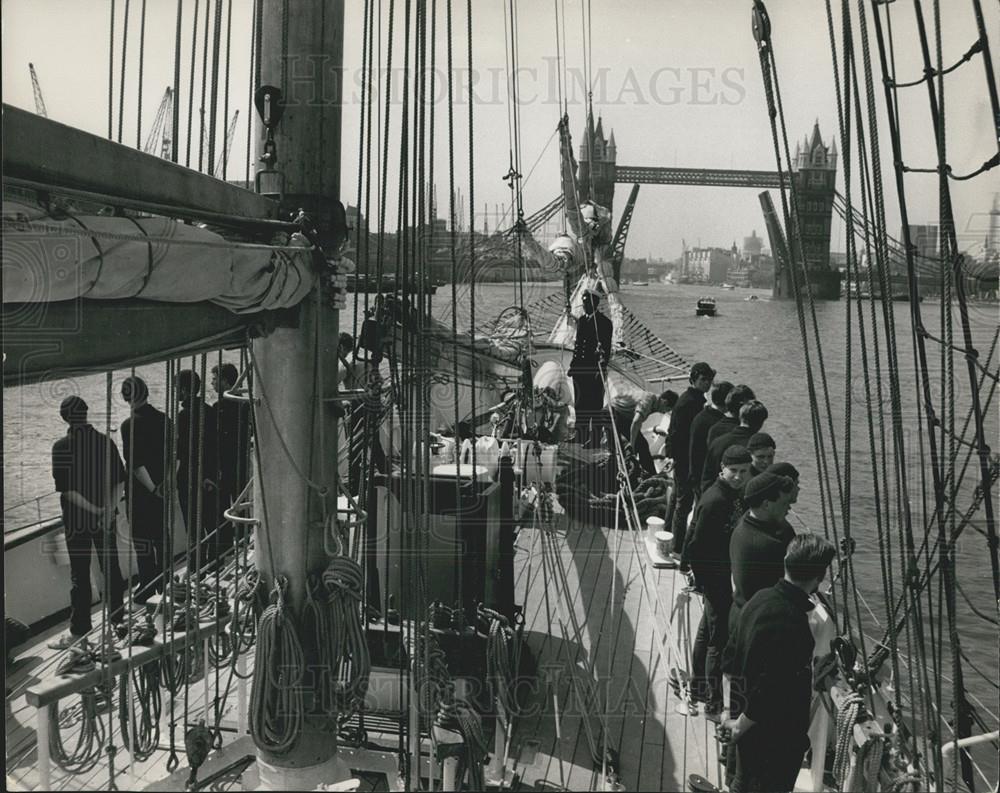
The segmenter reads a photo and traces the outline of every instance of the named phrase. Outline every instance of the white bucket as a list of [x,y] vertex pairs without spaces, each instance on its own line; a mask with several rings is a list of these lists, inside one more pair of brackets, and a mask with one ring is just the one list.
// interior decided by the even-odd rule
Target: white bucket
[[535,453],[535,441],[519,439],[510,443],[516,451],[514,458],[515,467],[521,471],[525,481],[534,481],[544,483],[554,483],[556,479],[556,464],[558,447],[553,444],[541,444],[541,450],[540,459]]
[[654,534],[658,553],[665,558],[669,557],[671,552],[673,540],[673,533],[666,531],[659,531]]
[[[463,464],[457,465],[452,463],[434,466],[432,470],[432,475],[437,476],[456,478],[471,478],[474,472],[472,464]],[[480,479],[489,479],[488,470],[485,466],[477,465],[475,468],[475,476]]]

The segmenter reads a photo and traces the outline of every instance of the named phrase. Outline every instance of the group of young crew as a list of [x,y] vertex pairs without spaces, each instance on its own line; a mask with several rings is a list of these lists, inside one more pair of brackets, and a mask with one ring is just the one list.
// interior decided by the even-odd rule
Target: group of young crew
[[[808,745],[815,644],[807,615],[816,605],[814,597],[836,553],[832,543],[810,532],[796,534],[787,518],[800,493],[798,470],[789,462],[775,462],[776,440],[763,430],[769,412],[749,385],[715,382],[716,372],[707,362],[696,363],[689,372],[689,385],[679,397],[670,390],[656,396],[616,382],[609,366],[614,326],[598,309],[600,291],[585,292],[569,374],[573,378],[577,441],[592,448],[607,429],[617,433],[626,458],[633,458],[646,473],[652,473],[654,461],[640,429],[651,412],[671,413],[663,457],[672,460],[672,487],[665,521],[672,534],[672,559],[703,598],[703,611],[690,661],[689,698],[704,705],[707,717],[719,724],[727,745],[727,778],[731,791],[792,791]],[[724,676],[729,678],[729,713],[724,719]],[[673,686],[681,692],[684,673],[673,669]]]
[[124,498],[139,580],[132,600],[140,604],[163,589],[163,574],[172,567],[172,532],[166,530],[171,516],[171,482],[175,480],[180,512],[188,533],[192,564],[214,564],[233,541],[233,527],[222,515],[244,488],[249,475],[250,419],[246,404],[221,397],[236,385],[238,374],[235,365],[224,363],[212,369],[213,385],[220,398],[211,405],[202,397],[201,378],[193,369],[180,371],[175,379],[176,424],[148,401],[149,387],[141,377],[131,376],[122,381],[120,393],[131,414],[120,424],[121,452],[115,442],[88,422],[89,407],[83,398],[74,394],[61,401],[60,416],[67,425],[67,433],[52,445],[52,473],[60,501],[70,567],[70,631],[49,644],[54,650],[77,646],[92,628],[90,567],[94,552],[106,582],[111,621],[121,622],[127,586],[120,567],[114,521],[120,501]]
[[[673,460],[673,490],[666,521],[673,534],[673,558],[703,598],[703,610],[690,662],[689,697],[704,704],[706,716],[719,724],[728,741],[727,776],[731,791],[792,791],[807,748],[813,685],[814,641],[807,616],[817,603],[813,599],[836,553],[832,543],[808,531],[797,535],[787,518],[800,493],[798,470],[789,462],[775,462],[776,442],[763,428],[769,413],[750,386],[715,380],[716,371],[702,361],[691,368],[689,386],[677,400],[667,433],[666,455]],[[729,713],[724,719],[724,675],[729,679]],[[684,673],[674,670],[672,680],[678,689]]]

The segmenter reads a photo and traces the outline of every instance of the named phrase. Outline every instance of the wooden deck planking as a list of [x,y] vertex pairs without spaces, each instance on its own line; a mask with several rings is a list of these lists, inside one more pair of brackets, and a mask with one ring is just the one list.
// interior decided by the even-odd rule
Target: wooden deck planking
[[[522,784],[561,776],[566,769],[561,760],[556,732],[553,691],[558,698],[560,717],[560,734],[572,733],[575,738],[577,726],[564,712],[571,703],[568,677],[559,673],[554,680],[548,675],[555,666],[564,663],[566,650],[559,626],[559,610],[568,607],[559,602],[560,588],[555,586],[555,573],[551,566],[551,549],[544,554],[545,564],[544,573],[535,578],[531,590],[524,593],[525,610],[535,616],[525,625],[533,638],[544,637],[532,647],[538,665],[539,677],[533,715],[526,723],[517,724],[518,744],[522,745],[527,741],[538,741],[538,753],[532,766],[522,769]],[[598,531],[569,521],[563,517],[559,519],[567,539],[563,544],[556,537],[556,544],[567,573],[569,592],[563,593],[573,605],[582,591],[590,594],[594,590],[587,578],[596,576],[594,569],[604,561],[602,555],[592,552]],[[546,604],[546,609],[530,609],[530,603],[536,599]],[[585,606],[573,607],[579,618],[586,619]],[[582,564],[575,563],[573,559],[582,560]],[[539,535],[539,544],[545,539]]]
[[[10,682],[18,696],[9,701],[6,718],[7,754],[7,781],[21,791],[39,789],[40,781],[37,767],[36,724],[36,709],[25,701],[23,690],[52,668],[60,652],[47,648],[46,643],[57,631],[51,631],[39,637],[30,649],[30,662],[18,666]],[[140,789],[171,776],[166,769],[169,751],[162,748],[155,750],[149,759],[135,764],[122,744],[116,704],[112,721],[116,748],[116,783],[119,789]],[[92,770],[81,774],[67,774],[54,763],[51,767],[51,786],[57,790],[100,790],[108,788],[109,770],[105,759]],[[191,684],[188,706],[190,720],[196,720],[205,709],[202,677]],[[176,714],[178,725],[176,737],[177,750],[185,769],[183,714],[183,692],[176,697]],[[159,747],[167,746],[169,739],[169,696],[163,691]],[[69,748],[75,745],[80,729],[78,722],[62,732],[63,744]],[[223,709],[222,724],[232,719],[235,702],[235,682],[232,695]],[[212,755],[224,755],[226,746],[240,736],[223,732],[224,749]],[[221,683],[225,686],[227,670],[221,673]],[[211,683],[214,687],[215,671],[210,667]]]
[[[593,567],[588,567],[588,580],[592,585],[592,595],[589,607],[582,623],[585,627],[584,647],[599,679],[593,683],[593,691],[598,700],[587,705],[575,701],[576,712],[582,711],[589,718],[591,714],[605,713],[605,683],[608,671],[606,627],[613,623],[612,615],[616,613],[615,606],[610,600],[613,580],[617,594],[622,583],[615,580],[618,575],[613,554],[609,553],[605,545],[607,534],[594,528],[594,542],[591,548],[591,556],[599,557],[600,561],[593,577],[589,573]],[[572,765],[567,780],[567,788],[571,790],[586,790],[600,784],[600,769],[594,769],[592,748],[580,718],[580,728],[570,757]],[[606,715],[603,720],[595,717],[591,719],[596,740],[600,742],[599,751],[603,751],[603,727],[607,722]]]
[[623,537],[623,554],[627,553],[630,558],[629,590],[633,597],[634,606],[630,607],[627,598],[621,622],[631,621],[632,635],[618,640],[629,663],[615,676],[617,687],[621,692],[620,701],[621,734],[620,739],[620,768],[621,780],[627,790],[638,790],[638,781],[641,762],[641,745],[644,720],[647,716],[645,706],[649,683],[647,671],[648,657],[641,642],[641,636],[650,629],[648,623],[652,612],[649,594],[643,585],[642,574],[642,560],[637,558],[632,546],[630,534]]
[[[587,610],[581,620],[583,649],[591,653],[601,677],[610,676],[612,683],[608,731],[609,746],[619,749],[623,785],[628,789],[684,789],[687,774],[698,773],[715,782],[720,777],[715,755],[714,726],[702,714],[686,717],[673,711],[677,703],[669,691],[667,653],[660,654],[652,619],[659,619],[660,635],[678,639],[675,625],[668,634],[666,628],[676,594],[687,582],[674,571],[658,571],[649,566],[641,543],[635,548],[630,535],[623,534],[620,556],[614,565],[616,533],[612,530],[594,530],[590,545],[574,536],[589,530],[570,526],[562,556],[565,562],[568,550],[577,569],[576,576],[566,567],[577,612]],[[517,746],[533,739],[540,742],[534,767],[518,768],[524,788],[544,780],[552,787],[584,791],[600,786],[601,781],[592,768],[589,744],[582,719],[575,713],[579,705],[568,698],[568,684],[559,685],[560,707],[566,712],[560,722],[561,739],[556,736],[550,689],[542,684],[543,715],[534,714],[517,725]],[[555,602],[551,603],[552,625],[542,603],[544,592],[539,590],[546,577],[536,576],[530,592],[522,592],[533,638],[552,629],[553,635],[533,648],[540,666],[559,662],[572,647],[562,647]],[[700,615],[700,602],[695,598],[690,607],[692,638]],[[615,576],[615,600],[608,604],[612,568]],[[608,667],[608,642],[612,642],[610,671]],[[683,655],[675,650],[673,657],[683,662]],[[641,576],[647,575],[648,591]]]
[[[515,564],[518,597],[525,607],[527,639],[541,669],[532,713],[515,723],[511,754],[516,764],[526,741],[540,742],[534,764],[516,767],[523,788],[545,781],[547,786],[578,790],[600,789],[601,780],[592,765],[590,747],[577,701],[564,671],[554,682],[543,677],[545,664],[563,666],[576,648],[569,623],[565,642],[559,626],[558,609],[572,607],[581,627],[581,652],[590,654],[600,678],[612,680],[607,745],[619,750],[623,785],[628,789],[685,789],[685,773],[700,773],[717,783],[718,775],[712,726],[700,715],[686,718],[674,712],[675,701],[667,685],[668,655],[659,653],[653,618],[664,628],[668,618],[657,609],[671,610],[683,578],[673,571],[655,571],[648,563],[642,545],[634,547],[632,533],[586,527],[560,516],[553,546],[542,553],[541,539],[529,528],[520,535]],[[157,750],[151,758],[133,767],[122,747],[116,717],[117,777],[118,787],[170,789],[186,766],[183,748],[183,694],[177,697],[177,748],[183,767],[172,776],[166,770],[167,750]],[[7,702],[7,742],[21,740],[27,753],[19,764],[8,767],[8,780],[21,790],[38,788],[34,743],[34,710],[21,696]],[[91,773],[79,776],[67,775],[53,767],[53,787],[70,790],[105,789],[107,782],[106,760]],[[32,662],[18,666],[10,683],[21,688],[37,677],[46,661],[57,655],[40,640],[31,650]],[[569,605],[560,606],[549,556],[557,551],[567,574]],[[199,679],[190,689],[189,715],[194,721],[202,707],[202,685]],[[551,697],[551,685],[556,685],[563,717],[560,724],[561,740],[556,736]],[[169,698],[164,695],[160,747],[168,744]],[[701,612],[697,598],[691,603],[692,638]],[[659,595],[659,606],[643,585],[643,573]],[[63,740],[71,746],[76,732],[68,729]],[[227,748],[240,736],[223,733]],[[622,540],[620,556],[615,562],[615,542]],[[615,589],[614,601],[609,602],[612,579]],[[605,707],[602,699],[588,713]],[[527,570],[530,561],[532,568],[529,592]],[[224,687],[228,672],[223,670],[221,681]],[[226,755],[225,748],[210,761]]]

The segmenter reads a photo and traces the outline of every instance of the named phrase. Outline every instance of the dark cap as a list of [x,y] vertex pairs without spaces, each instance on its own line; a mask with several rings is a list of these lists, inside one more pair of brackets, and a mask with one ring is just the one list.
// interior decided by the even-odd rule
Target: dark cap
[[84,399],[76,395],[67,396],[61,403],[60,408],[60,415],[64,421],[71,423],[85,421],[88,413],[88,406]]
[[766,500],[770,500],[779,493],[790,490],[793,484],[791,480],[787,477],[764,471],[750,480],[746,487],[744,494],[744,500],[751,506],[758,506]]
[[752,456],[747,448],[738,444],[733,444],[726,449],[722,457],[722,464],[728,466],[752,463]]
[[760,449],[770,448],[774,449],[776,446],[774,439],[767,432],[757,432],[750,437],[747,444],[747,448],[752,451]]
[[707,362],[698,362],[692,366],[690,373],[690,380],[693,381],[702,377],[715,378],[716,372]]
[[797,482],[800,478],[799,472],[791,463],[785,462],[778,462],[770,465],[764,471],[774,474],[787,477]]

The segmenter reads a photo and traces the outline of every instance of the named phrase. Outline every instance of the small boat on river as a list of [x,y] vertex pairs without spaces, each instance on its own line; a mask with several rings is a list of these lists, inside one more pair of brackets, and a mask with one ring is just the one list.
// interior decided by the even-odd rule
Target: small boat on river
[[716,300],[711,297],[704,297],[699,299],[696,306],[696,316],[708,316],[713,317],[717,315],[717,307]]

